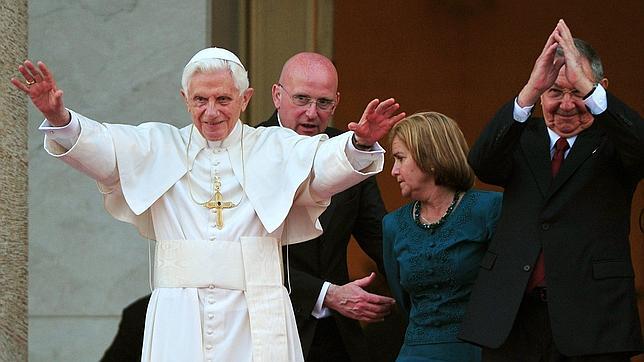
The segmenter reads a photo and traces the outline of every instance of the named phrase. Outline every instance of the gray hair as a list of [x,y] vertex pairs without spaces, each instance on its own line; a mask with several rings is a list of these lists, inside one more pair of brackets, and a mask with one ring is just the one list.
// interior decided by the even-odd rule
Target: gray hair
[[234,62],[226,60],[213,58],[210,58],[192,62],[185,66],[181,80],[182,91],[187,92],[190,80],[194,74],[199,73],[213,72],[223,70],[228,70],[232,76],[234,84],[238,89],[241,95],[249,86],[248,72],[241,66]]
[[[578,38],[574,38],[574,42],[575,46],[581,54],[589,63],[592,71],[593,81],[597,82],[601,81],[604,77],[604,71],[602,63],[600,58],[598,54],[592,46],[587,42],[583,40]],[[561,47],[558,47],[556,53],[559,56],[563,56],[563,51]]]

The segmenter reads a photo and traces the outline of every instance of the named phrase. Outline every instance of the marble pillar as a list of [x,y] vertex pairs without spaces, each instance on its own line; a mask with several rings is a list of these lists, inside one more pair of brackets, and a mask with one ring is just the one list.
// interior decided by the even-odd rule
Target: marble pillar
[[9,80],[16,72],[16,65],[26,57],[27,31],[27,0],[19,0],[0,3],[0,42],[0,108],[0,165],[0,259],[0,284],[2,288],[0,295],[0,361],[27,361],[27,254],[28,250],[27,235],[27,115],[26,100],[20,91],[14,89]]

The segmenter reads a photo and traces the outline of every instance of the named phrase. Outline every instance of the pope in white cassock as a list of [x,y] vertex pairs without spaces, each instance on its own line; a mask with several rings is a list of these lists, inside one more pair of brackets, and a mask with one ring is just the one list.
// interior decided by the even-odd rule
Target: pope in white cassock
[[321,233],[318,217],[328,204],[331,196],[382,170],[384,152],[376,142],[404,115],[393,99],[370,101],[358,123],[349,123],[349,132],[331,139],[323,134],[313,137],[299,136],[290,129],[277,127],[255,128],[242,124],[239,117],[252,96],[246,70],[234,54],[222,48],[207,48],[194,55],[183,69],[181,94],[194,123],[181,129],[162,123],[147,123],[136,126],[99,123],[64,107],[61,90],[57,88],[52,74],[42,61],[35,65],[28,60],[18,68],[24,79],[11,79],[14,85],[28,95],[46,119],[40,128],[45,134],[45,150],[96,180],[109,213],[117,219],[135,225],[143,236],[156,241],[153,271],[153,290],[147,312],[141,361],[299,361],[303,359],[292,307],[282,283],[281,245],[313,239]]

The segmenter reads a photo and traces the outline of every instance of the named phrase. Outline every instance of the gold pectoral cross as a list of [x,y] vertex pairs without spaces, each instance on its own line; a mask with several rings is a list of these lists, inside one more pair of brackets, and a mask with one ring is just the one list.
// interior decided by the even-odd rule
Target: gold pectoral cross
[[228,209],[237,206],[233,203],[228,201],[223,201],[223,196],[220,191],[221,183],[220,178],[216,176],[214,184],[214,197],[203,205],[209,209],[215,209],[217,215],[217,219],[216,224],[217,228],[221,230],[224,226],[223,221],[223,209]]

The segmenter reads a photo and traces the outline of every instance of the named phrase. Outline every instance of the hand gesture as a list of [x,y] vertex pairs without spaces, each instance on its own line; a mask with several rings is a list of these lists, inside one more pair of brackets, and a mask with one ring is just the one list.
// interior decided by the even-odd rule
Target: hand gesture
[[528,82],[521,91],[517,99],[519,105],[522,107],[534,105],[542,94],[552,86],[556,80],[559,72],[564,63],[564,58],[557,56],[556,51],[559,45],[556,40],[558,32],[556,28],[550,35],[541,53],[535,62]]
[[31,61],[27,60],[17,68],[24,78],[24,83],[20,80],[16,78],[12,78],[11,83],[18,89],[22,91],[29,96],[34,105],[44,116],[52,126],[63,126],[69,123],[70,117],[69,113],[65,108],[63,102],[63,91],[57,88],[54,77],[43,62],[37,62],[38,68],[35,67]]
[[372,100],[365,109],[359,123],[352,122],[348,124],[348,129],[354,131],[357,143],[366,146],[371,146],[388,133],[391,128],[399,121],[405,117],[405,112],[396,114],[400,107],[393,98],[381,102],[377,99]]
[[395,299],[366,292],[363,288],[367,287],[375,278],[375,273],[372,272],[369,276],[354,281],[341,286],[332,285],[328,288],[323,305],[332,309],[349,318],[362,321],[371,322],[376,322],[384,320],[384,317],[390,313],[391,308],[395,303]]
[[556,40],[563,51],[565,65],[564,69],[565,75],[569,82],[582,94],[587,94],[592,88],[594,84],[590,77],[591,75],[585,73],[582,64],[584,58],[574,44],[574,39],[568,27],[562,18],[558,23],[554,34]]

